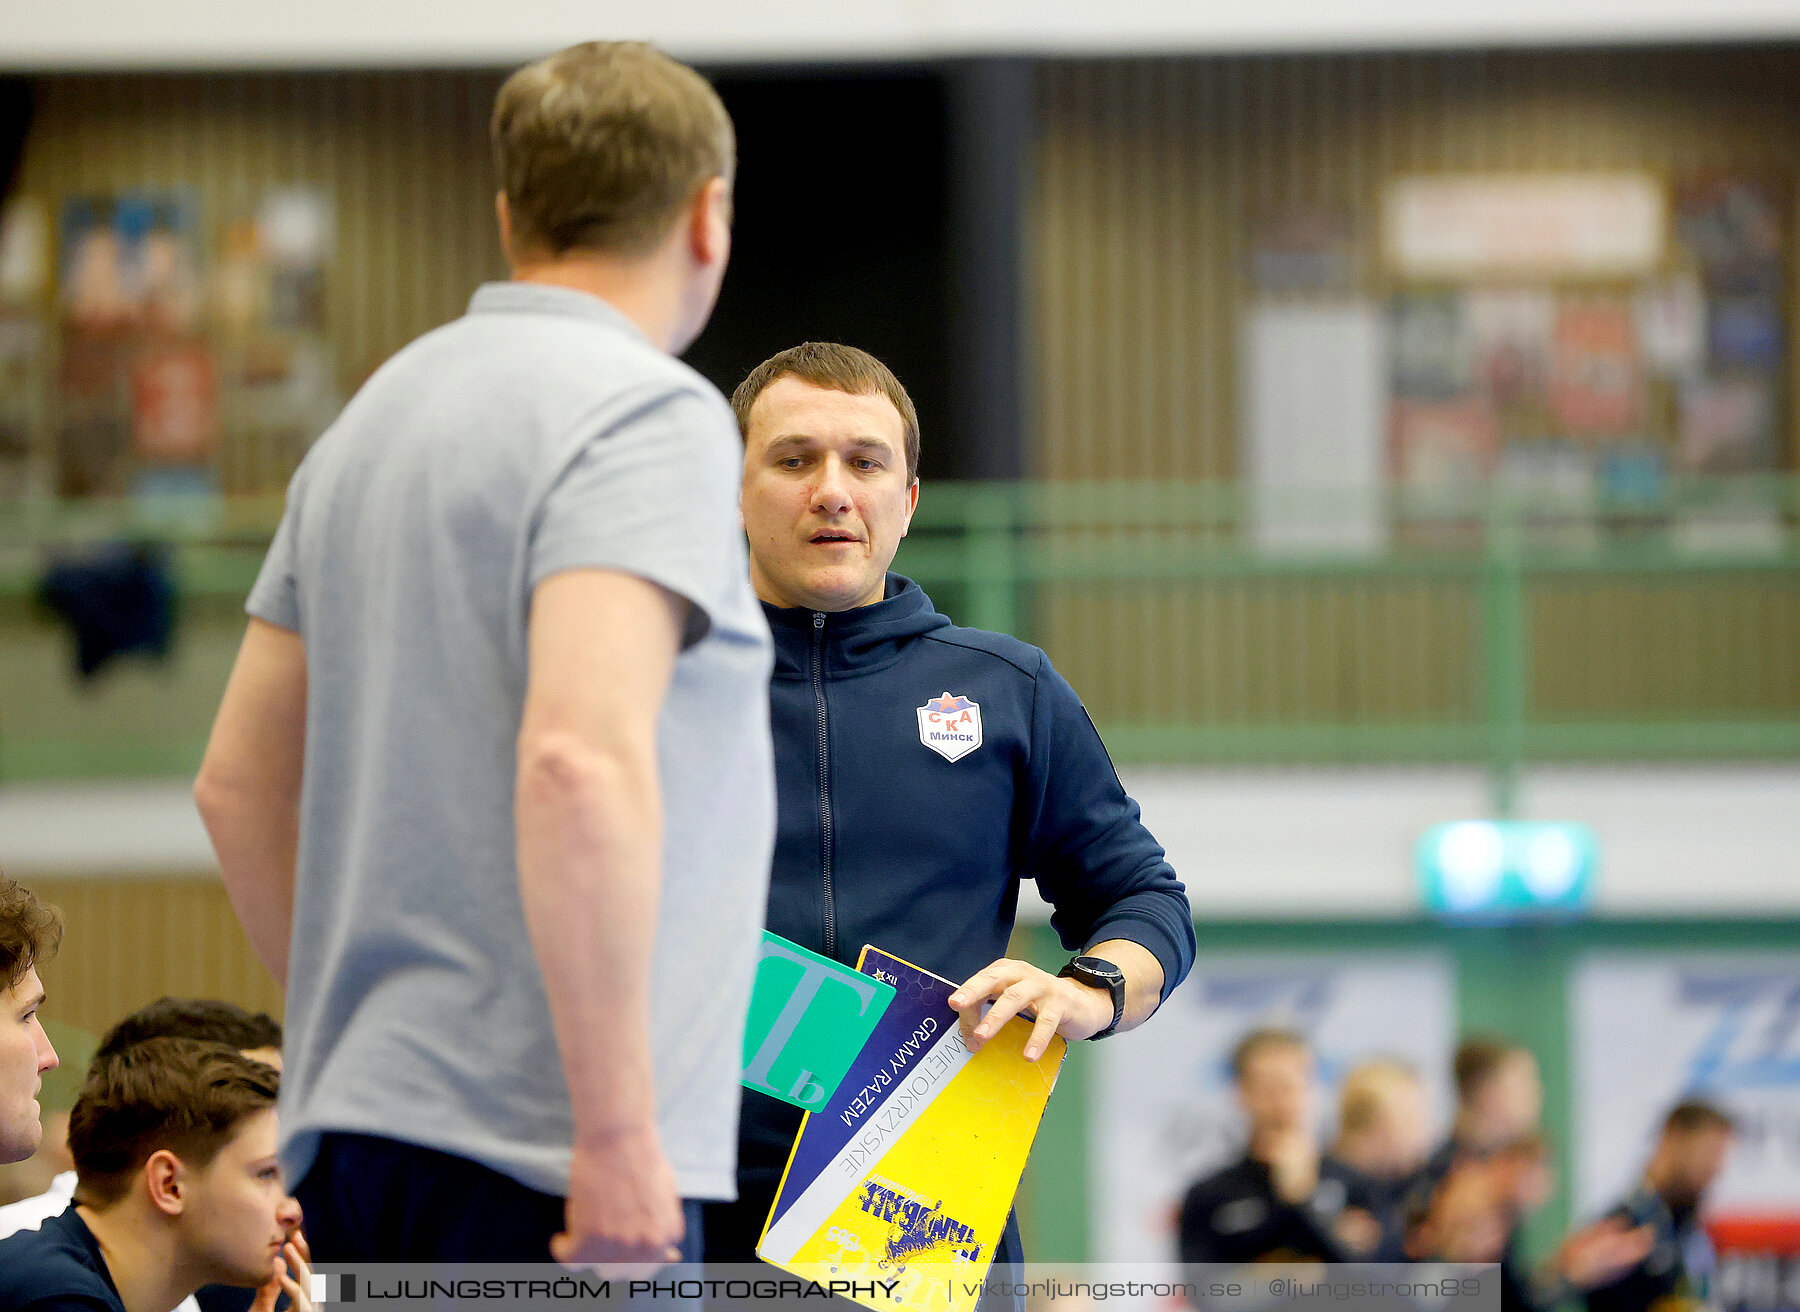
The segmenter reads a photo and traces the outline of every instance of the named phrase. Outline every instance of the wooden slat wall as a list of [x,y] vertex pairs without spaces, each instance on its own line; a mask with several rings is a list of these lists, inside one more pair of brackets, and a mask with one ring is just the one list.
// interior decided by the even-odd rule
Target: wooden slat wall
[[1600,718],[1631,719],[1651,714],[1732,717],[1800,713],[1800,576],[1726,575],[1705,578],[1644,578],[1621,584],[1575,579],[1544,580],[1535,586],[1529,620],[1536,634],[1532,703],[1536,712],[1546,719]]
[[[1028,234],[1029,470],[1049,480],[1221,479],[1237,474],[1238,327],[1251,295],[1244,273],[1255,219],[1288,206],[1343,211],[1356,225],[1355,289],[1376,298],[1389,291],[1376,257],[1381,186],[1393,174],[1447,170],[1649,169],[1667,177],[1727,168],[1794,182],[1800,175],[1800,50],[1738,50],[1445,53],[1066,61],[1041,66]],[[1036,633],[1103,723],[1255,725],[1480,718],[1478,599],[1464,583],[1284,579],[1175,586],[1043,589]],[[1548,717],[1630,717],[1800,711],[1800,588],[1788,577],[1749,575],[1624,587],[1603,579],[1554,583],[1533,595],[1533,713]]]
[[[1236,339],[1250,220],[1287,204],[1343,207],[1358,223],[1357,282],[1370,295],[1384,290],[1373,250],[1381,180],[1394,173],[1436,169],[1649,168],[1671,173],[1731,167],[1794,179],[1800,159],[1800,52],[1770,49],[1298,56],[1045,63],[1039,72],[1025,336],[1032,344],[1031,473],[1052,479],[1221,478],[1235,473]],[[409,338],[460,313],[472,286],[499,271],[484,128],[498,72],[401,72],[110,76],[45,78],[20,184],[58,207],[66,196],[138,186],[192,186],[201,198],[210,250],[220,227],[270,185],[300,181],[324,188],[336,200],[338,254],[328,282],[328,326],[344,391]],[[1479,713],[1474,595],[1456,582],[1244,581],[1197,587],[1061,589],[1038,598],[1036,632],[1103,721],[1245,724],[1469,718]],[[1546,714],[1584,716],[1800,709],[1800,600],[1791,581],[1774,578],[1664,588],[1654,596],[1603,585],[1556,585],[1534,602],[1536,707]],[[1708,639],[1676,638],[1689,620],[1707,625]]]
[[[55,217],[68,196],[112,193],[131,187],[189,187],[200,197],[206,253],[215,257],[223,227],[253,208],[267,187],[297,183],[321,188],[335,203],[337,256],[329,268],[326,297],[327,330],[343,395],[407,340],[460,314],[476,284],[503,272],[495,230],[486,123],[501,74],[478,70],[337,73],[67,76],[44,78],[21,169],[20,190],[46,199]],[[249,488],[228,477],[232,490],[280,489],[289,470],[257,470]]]
[[1040,599],[1041,640],[1100,724],[1246,727],[1329,724],[1356,720],[1467,723],[1480,716],[1478,597],[1468,585],[1455,580],[1401,578],[1377,581],[1263,577],[1190,584],[1086,585],[1045,588]]
[[42,972],[50,998],[45,1014],[98,1035],[131,1011],[164,995],[217,998],[281,1017],[282,994],[254,954],[216,877],[197,875],[191,878],[119,879],[23,878],[34,893],[58,907],[65,918],[65,938],[61,952]]
[[1249,296],[1244,276],[1250,225],[1260,215],[1295,205],[1346,212],[1356,225],[1358,281],[1366,294],[1384,290],[1376,256],[1381,185],[1395,174],[1430,171],[1644,169],[1672,175],[1727,168],[1794,180],[1800,173],[1800,51],[1761,49],[1299,56],[1045,63],[1040,73],[1030,237],[1028,337],[1033,341],[1033,473],[1053,479],[1219,478],[1236,471],[1237,329]]
[[[1268,727],[1354,723],[1471,724],[1485,716],[1480,592],[1473,582],[1433,578],[1345,579],[1291,575],[1177,584],[1065,585],[1041,590],[1036,635],[1102,724]],[[1549,722],[1740,719],[1800,715],[1800,576],[1756,571],[1667,576],[1547,576],[1527,584],[1528,715]]]

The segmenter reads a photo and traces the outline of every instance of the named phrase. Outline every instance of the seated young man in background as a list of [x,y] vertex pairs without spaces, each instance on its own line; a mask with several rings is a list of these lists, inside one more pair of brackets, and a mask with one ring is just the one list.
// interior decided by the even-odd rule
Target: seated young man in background
[[0,1312],[167,1312],[205,1284],[263,1287],[259,1307],[272,1308],[278,1294],[285,1293],[296,1312],[313,1312],[307,1250],[297,1231],[300,1209],[286,1188],[276,1153],[278,1073],[222,1045],[161,1037],[97,1057],[71,1116],[70,1146],[79,1176],[72,1209],[0,1242]]
[[[221,1044],[281,1071],[282,1026],[265,1013],[252,1013],[234,1004],[219,1000],[164,997],[123,1018],[104,1036],[94,1056],[94,1062],[111,1057],[136,1044],[155,1038],[181,1038]],[[72,1170],[57,1175],[44,1193],[0,1207],[0,1240],[22,1229],[36,1229],[46,1220],[67,1210],[75,1188],[76,1173]]]
[[41,1111],[37,1100],[42,1074],[58,1065],[57,1056],[37,1017],[45,995],[36,966],[55,952],[61,938],[61,923],[57,913],[15,882],[0,875],[0,1164],[21,1161],[35,1153],[42,1135]]

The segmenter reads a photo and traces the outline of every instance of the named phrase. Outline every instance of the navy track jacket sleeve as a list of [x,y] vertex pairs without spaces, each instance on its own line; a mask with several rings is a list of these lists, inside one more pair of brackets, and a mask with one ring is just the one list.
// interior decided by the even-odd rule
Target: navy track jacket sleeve
[[1137,942],[1156,957],[1163,969],[1165,999],[1193,966],[1196,942],[1186,891],[1165,858],[1163,849],[1141,823],[1139,807],[1125,792],[1102,741],[1074,690],[1039,652],[1027,778],[1018,817],[1024,829],[1017,849],[1025,855],[1017,873],[1037,879],[1041,893],[1053,907],[1052,923],[1065,947],[1074,950],[1113,938]]

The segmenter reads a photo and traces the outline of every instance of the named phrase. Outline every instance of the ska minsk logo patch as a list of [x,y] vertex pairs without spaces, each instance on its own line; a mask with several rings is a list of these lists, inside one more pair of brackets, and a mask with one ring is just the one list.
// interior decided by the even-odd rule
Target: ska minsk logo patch
[[949,761],[954,762],[979,747],[982,742],[981,710],[978,704],[966,698],[946,692],[916,709],[921,743]]

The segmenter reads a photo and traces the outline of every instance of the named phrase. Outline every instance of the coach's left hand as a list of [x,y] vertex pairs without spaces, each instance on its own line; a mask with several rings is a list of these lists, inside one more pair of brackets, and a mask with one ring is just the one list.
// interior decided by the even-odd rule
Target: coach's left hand
[[[1052,1035],[1059,1034],[1067,1041],[1083,1040],[1109,1027],[1114,1014],[1110,992],[1049,973],[1026,962],[1002,957],[961,984],[948,1001],[959,1012],[962,1040],[974,1052],[1017,1014],[1034,1020],[1033,1032],[1023,1048],[1024,1058],[1035,1061],[1047,1050]],[[1086,952],[1118,965],[1126,980],[1126,1001],[1119,1032],[1131,1029],[1149,1017],[1160,1003],[1165,972],[1155,955],[1135,941],[1114,939],[1092,945]],[[993,1005],[984,1016],[981,1008],[991,1001]]]
[[[1002,957],[963,983],[948,1001],[959,1013],[963,1043],[975,1052],[1015,1015],[1023,1014],[1035,1021],[1032,1033],[1023,1049],[1024,1058],[1034,1061],[1041,1057],[1055,1033],[1071,1041],[1084,1039],[1106,1028],[1113,1019],[1111,994],[1047,972],[1029,963]],[[982,1015],[982,1006],[990,1001],[994,1004]]]

